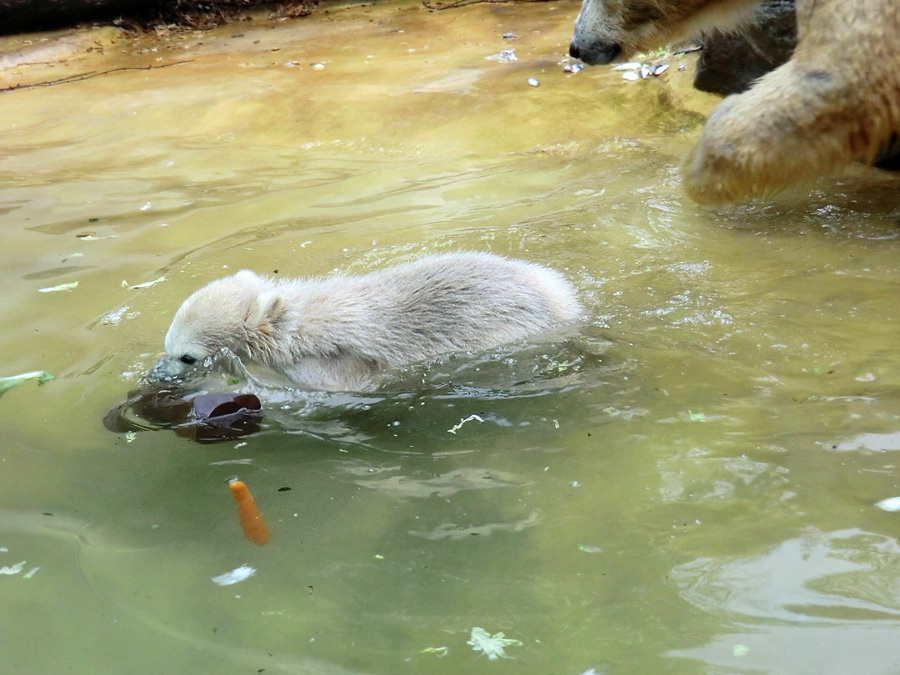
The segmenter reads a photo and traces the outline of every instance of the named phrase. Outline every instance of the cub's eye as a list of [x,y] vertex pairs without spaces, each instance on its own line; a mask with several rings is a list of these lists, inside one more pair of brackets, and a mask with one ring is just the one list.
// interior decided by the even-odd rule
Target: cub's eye
[[183,363],[187,365],[193,365],[197,362],[196,358],[188,354],[183,354],[179,360]]

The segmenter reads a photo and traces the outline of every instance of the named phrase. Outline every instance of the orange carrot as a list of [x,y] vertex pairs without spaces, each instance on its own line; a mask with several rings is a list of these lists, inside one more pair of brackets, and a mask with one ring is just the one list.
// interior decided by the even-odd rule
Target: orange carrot
[[238,505],[239,518],[245,537],[253,543],[260,546],[266,544],[270,538],[269,533],[256,506],[253,498],[248,488],[242,481],[235,479],[228,484],[231,492]]

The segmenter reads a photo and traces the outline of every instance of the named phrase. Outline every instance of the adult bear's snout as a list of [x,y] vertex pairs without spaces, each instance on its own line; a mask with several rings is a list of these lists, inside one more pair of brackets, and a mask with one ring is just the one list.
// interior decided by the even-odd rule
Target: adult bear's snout
[[573,58],[577,58],[589,65],[601,65],[610,63],[620,55],[622,49],[616,44],[609,44],[597,43],[586,46],[580,45],[577,40],[573,40],[570,44],[569,53]]

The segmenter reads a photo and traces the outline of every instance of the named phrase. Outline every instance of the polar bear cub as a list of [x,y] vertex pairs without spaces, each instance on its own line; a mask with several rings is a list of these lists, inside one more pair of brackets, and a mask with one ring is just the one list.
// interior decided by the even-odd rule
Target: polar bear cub
[[459,252],[429,256],[360,277],[342,274],[319,279],[270,279],[246,270],[213,282],[193,293],[179,308],[165,338],[165,354],[150,374],[155,379],[181,378],[220,349],[227,348],[240,357],[285,374],[301,388],[334,391],[371,390],[385,370],[447,353],[487,349],[515,341],[552,327],[575,322],[583,312],[572,285],[556,271],[535,264],[480,252]]

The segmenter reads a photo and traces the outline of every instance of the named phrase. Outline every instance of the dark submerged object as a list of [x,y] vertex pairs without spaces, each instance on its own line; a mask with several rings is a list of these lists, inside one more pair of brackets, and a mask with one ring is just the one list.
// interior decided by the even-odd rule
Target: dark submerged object
[[110,410],[103,420],[104,427],[118,433],[171,427],[180,436],[200,441],[228,440],[251,434],[259,430],[262,416],[260,399],[252,394],[230,393],[186,393],[173,389],[161,389],[152,391],[140,390],[131,393],[124,403]]

